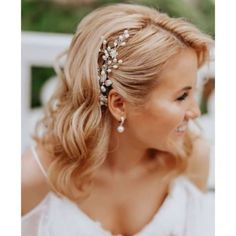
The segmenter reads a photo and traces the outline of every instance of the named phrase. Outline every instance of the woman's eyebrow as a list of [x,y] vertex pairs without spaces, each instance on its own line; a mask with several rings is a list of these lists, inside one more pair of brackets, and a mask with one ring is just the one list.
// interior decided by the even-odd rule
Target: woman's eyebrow
[[182,87],[181,91],[191,90],[193,88],[191,86],[187,86],[183,88]]

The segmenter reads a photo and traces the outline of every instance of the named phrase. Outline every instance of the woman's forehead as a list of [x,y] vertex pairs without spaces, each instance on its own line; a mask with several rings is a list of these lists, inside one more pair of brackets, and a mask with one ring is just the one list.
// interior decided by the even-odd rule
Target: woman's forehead
[[198,67],[198,63],[197,56],[194,50],[192,49],[187,49],[187,48],[182,50],[177,54],[175,55],[167,62],[162,71],[159,78],[158,77],[159,82],[157,88],[158,89],[167,87],[170,88],[176,89],[188,86],[194,86],[196,82]]

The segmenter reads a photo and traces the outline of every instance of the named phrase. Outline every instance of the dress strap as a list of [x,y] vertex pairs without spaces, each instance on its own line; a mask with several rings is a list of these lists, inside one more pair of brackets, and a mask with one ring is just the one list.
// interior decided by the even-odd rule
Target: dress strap
[[41,170],[43,174],[46,178],[47,180],[48,178],[48,177],[47,173],[44,168],[42,164],[36,151],[34,146],[31,147],[33,155],[33,156],[38,165]]

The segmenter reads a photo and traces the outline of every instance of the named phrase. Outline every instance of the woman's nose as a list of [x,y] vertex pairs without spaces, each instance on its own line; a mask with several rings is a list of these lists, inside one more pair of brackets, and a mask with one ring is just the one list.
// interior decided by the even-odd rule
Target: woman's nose
[[201,115],[201,112],[199,107],[197,103],[196,102],[195,100],[190,106],[188,110],[186,111],[186,115],[188,119],[195,119]]

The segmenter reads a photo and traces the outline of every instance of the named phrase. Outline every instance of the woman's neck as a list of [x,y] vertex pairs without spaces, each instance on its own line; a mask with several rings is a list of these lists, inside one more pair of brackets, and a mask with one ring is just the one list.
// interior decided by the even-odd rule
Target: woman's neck
[[141,172],[153,165],[153,160],[157,156],[157,151],[146,148],[127,135],[114,133],[110,136],[113,137],[110,142],[109,147],[108,154],[104,164],[105,167],[109,169],[112,173],[121,174],[126,174],[128,175],[132,173],[137,171]]

